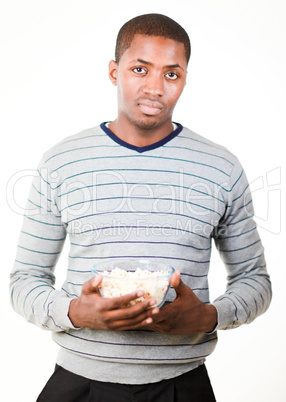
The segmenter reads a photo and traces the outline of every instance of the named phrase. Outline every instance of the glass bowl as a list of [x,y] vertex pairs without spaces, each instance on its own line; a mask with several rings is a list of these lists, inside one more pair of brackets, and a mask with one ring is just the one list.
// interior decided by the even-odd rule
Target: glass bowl
[[117,259],[111,260],[92,266],[92,272],[96,275],[102,275],[103,278],[101,283],[98,287],[99,292],[102,297],[109,297],[107,298],[122,296],[136,290],[142,289],[145,292],[143,296],[131,301],[127,306],[128,307],[138,303],[145,299],[153,297],[156,301],[153,307],[156,306],[160,308],[164,303],[170,286],[170,281],[171,277],[174,272],[174,268],[166,264],[146,259]]

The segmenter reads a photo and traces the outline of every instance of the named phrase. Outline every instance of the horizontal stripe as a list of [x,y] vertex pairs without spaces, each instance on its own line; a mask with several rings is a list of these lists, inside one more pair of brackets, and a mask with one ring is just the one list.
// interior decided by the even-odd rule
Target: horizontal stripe
[[239,234],[228,236],[224,236],[218,237],[218,239],[223,240],[232,239],[232,238],[234,239],[248,234],[256,230],[257,229],[256,224],[254,227],[249,230],[248,230],[244,232],[239,233]]
[[236,289],[240,287],[236,285],[231,288],[231,290],[227,290],[226,294],[227,293],[229,295],[234,295],[234,299],[239,300],[239,304],[243,307],[246,314],[248,313],[248,307],[249,307],[247,303],[243,298],[241,295],[236,293]]
[[17,259],[15,261],[18,263],[29,266],[37,267],[42,268],[54,268],[55,265],[51,265],[45,266],[36,264],[23,262]]
[[35,235],[22,230],[21,233],[23,233],[29,236],[39,239],[49,241],[64,241],[65,239],[65,237],[57,239],[49,238],[42,237],[38,236]]
[[[76,269],[68,268],[67,271],[70,272],[84,274],[88,274],[90,275],[92,271],[90,270],[92,269],[86,270],[82,269],[84,268],[78,269]],[[65,290],[67,292],[64,288],[63,290]]]
[[252,258],[250,258],[246,260],[241,261],[232,263],[225,262],[226,265],[237,265],[249,262],[259,258],[263,255],[261,254]]
[[60,227],[64,228],[63,227],[63,225],[61,224],[57,224],[46,222],[40,221],[30,217],[26,215],[25,216],[26,218],[35,222],[40,223],[46,225]]
[[[76,283],[68,281],[67,284],[78,287],[82,287],[85,282],[81,283]],[[192,291],[207,291],[210,289],[206,288],[192,288]]]
[[57,255],[61,253],[59,252],[52,252],[54,253],[40,251],[34,250],[24,247],[20,245],[18,245],[18,247],[27,251],[34,253],[42,254],[51,255]]
[[222,152],[228,153],[228,151],[219,145],[212,143],[211,143],[207,141],[197,139],[193,137],[189,136],[180,135],[180,138],[187,139],[187,140],[199,143],[214,149],[217,149]]
[[253,203],[251,199],[247,204],[243,205],[236,210],[238,211],[242,209],[245,209],[247,207],[251,204]]
[[[148,201],[151,200],[160,201],[164,201],[181,202],[186,204],[195,206],[200,208],[214,213],[220,216],[220,212],[218,212],[210,208],[205,207],[199,204],[179,199],[165,198],[160,198],[144,196],[143,197],[139,196],[128,196],[126,197],[119,196],[115,197],[111,197],[97,198],[83,201],[68,205],[60,210],[61,213],[65,210],[69,208],[87,203],[92,203],[94,202],[123,199],[126,200],[144,200]],[[182,214],[167,213],[159,211],[154,213],[158,214],[167,214],[180,215]],[[135,213],[153,213],[152,211],[137,211],[136,209]],[[124,212],[122,211],[111,211],[111,213],[122,212]],[[134,211],[123,211],[129,213]],[[188,216],[186,215],[181,215],[184,216]]]
[[135,256],[125,255],[109,257],[97,256],[71,256],[70,254],[69,258],[74,259],[95,259],[93,260],[102,259],[121,258],[142,258],[142,259],[146,258],[153,259],[155,258],[176,260],[185,261],[201,264],[206,264],[210,262],[209,260],[203,261],[198,261],[190,259],[188,259],[180,257],[157,256],[152,255],[148,256]]
[[257,292],[260,296],[263,302],[264,299],[262,295],[257,288],[258,287],[253,286],[250,284],[244,281],[241,281],[240,283],[250,287]]
[[106,160],[110,159],[112,160],[121,159],[138,158],[157,159],[171,161],[181,162],[193,164],[210,168],[220,172],[221,173],[229,177],[229,174],[222,170],[214,166],[195,161],[193,161],[177,158],[165,157],[150,155],[145,155],[139,154],[141,155],[120,155],[94,157],[85,158],[68,162],[54,169],[51,173],[53,173],[63,168],[72,164],[89,161],[96,160]]
[[[256,279],[252,277],[248,277],[247,279],[251,281],[254,281],[256,284],[260,286],[264,289],[265,293],[268,293],[268,288],[260,281],[259,281]],[[267,283],[268,282],[268,278],[266,278]],[[265,298],[262,299],[265,300]]]
[[[42,283],[43,282],[48,283],[46,282],[51,280],[51,275],[45,274],[36,274],[30,275],[29,271],[23,271],[25,272],[17,271],[15,273],[10,276],[16,275],[15,276],[17,277],[21,272],[21,277],[23,277],[25,281],[29,279],[34,279],[38,278],[39,279],[43,279]],[[20,277],[17,278],[20,279]]]
[[173,242],[161,241],[151,242],[153,241],[145,241],[141,240],[143,241],[112,241],[96,243],[88,244],[88,245],[70,242],[72,246],[85,247],[91,247],[104,245],[111,244],[142,244],[167,245],[172,245],[186,247],[194,249],[203,251],[204,250],[206,251],[211,249],[211,246],[204,248],[196,247],[192,245]]
[[[38,285],[31,289],[29,291],[24,299],[23,304],[23,309],[25,309],[25,305],[27,300],[31,293],[35,291],[35,290],[43,287],[47,287],[49,288],[52,286],[46,283],[43,284],[39,285]],[[39,281],[37,283],[41,282],[43,281]]]
[[93,135],[88,135],[76,138],[69,139],[61,142],[61,146],[68,143],[78,141],[82,141],[80,140],[87,139],[101,137],[107,137],[103,134],[91,134]]
[[166,145],[162,146],[165,148],[176,149],[180,149],[184,151],[188,151],[198,153],[205,155],[212,156],[210,157],[218,158],[227,162],[232,166],[234,166],[234,164],[228,159],[222,156],[208,152],[202,151],[197,149],[185,147],[176,146],[172,145],[173,146]]
[[35,203],[29,199],[28,198],[27,202],[37,207],[38,208],[42,209],[45,213],[46,211],[46,214],[51,213],[53,212],[50,210],[48,210],[41,206]]
[[[130,185],[149,186],[154,186],[161,187],[165,186],[167,188],[171,187],[172,188],[186,189],[186,190],[195,192],[206,196],[215,199],[224,204],[225,202],[224,200],[217,197],[213,195],[196,189],[191,187],[176,185],[172,183],[173,184],[161,183],[148,183],[140,182],[140,183],[124,181],[124,185]],[[112,182],[110,183],[103,183],[85,186],[76,188],[65,193],[58,194],[58,198],[62,198],[60,197],[66,196],[72,193],[90,188],[93,188],[109,186],[115,187],[114,186],[118,185],[122,186],[122,182]]]
[[168,173],[181,175],[193,177],[206,181],[215,185],[227,192],[231,192],[233,188],[229,189],[228,189],[224,187],[220,184],[210,179],[194,174],[178,171],[165,170],[157,169],[158,170],[150,169],[129,168],[127,169],[120,168],[116,169],[108,169],[94,170],[86,171],[69,176],[63,178],[61,183],[52,189],[55,190],[59,188],[64,183],[68,180],[82,175],[102,172],[106,173],[107,172],[119,172],[123,171],[128,172],[126,171],[133,172],[149,172],[152,174],[159,173],[163,173],[165,177]]
[[[54,154],[43,162],[46,163],[52,159],[57,157],[68,153],[73,152],[91,149],[114,148],[120,148],[120,144],[109,145],[111,144],[103,144],[99,145],[94,145],[83,147],[79,147],[70,149]],[[180,149],[184,151],[188,151],[201,154],[206,155],[223,160],[230,164],[231,166],[235,165],[228,159],[222,156],[213,153],[207,152],[192,148],[175,146],[164,145],[161,147],[172,149]],[[98,137],[106,137],[104,136],[98,135]],[[91,138],[89,137],[83,137],[86,138]],[[78,140],[77,138],[76,141]]]
[[[192,274],[184,272],[181,272],[180,274],[181,276],[197,278],[205,278],[209,275],[205,274],[200,275],[196,274]],[[78,269],[68,268],[69,273],[70,272],[84,274],[88,274],[90,275],[92,271],[90,270],[92,269],[86,270],[82,269]],[[102,260],[116,258],[121,258],[112,256],[110,257],[101,257]],[[132,259],[137,257],[129,256],[124,258],[130,258]],[[151,256],[153,257],[149,257],[149,258],[156,259],[157,257],[155,256]],[[144,256],[139,258],[148,258]],[[158,258],[162,258],[163,257],[158,257]]]
[[79,296],[80,295],[74,294],[73,294],[69,292],[65,289],[63,287],[61,288],[68,296],[73,297],[74,297],[78,298]]
[[[134,214],[154,215],[158,215],[162,216],[163,215],[165,217],[169,215],[175,216],[179,216],[188,218],[189,221],[193,220],[194,221],[200,222],[204,224],[214,228],[216,226],[208,221],[204,221],[193,216],[191,216],[183,214],[167,212],[162,213],[164,212],[144,211],[138,211],[134,212],[130,211],[112,211],[108,212],[104,212],[86,215],[71,219],[71,220],[67,221],[67,224],[71,224],[69,223],[79,220],[83,221],[82,220],[86,218],[96,217],[104,215],[131,214],[129,215],[134,216]],[[160,227],[156,226],[150,226],[150,228],[161,229],[171,229],[165,226]],[[137,227],[139,228],[143,226],[136,226]]]
[[227,227],[232,226],[237,224],[248,220],[253,218],[254,216],[254,214],[251,215],[246,217],[235,222],[229,223],[225,226]]
[[67,282],[66,283],[73,286],[78,286],[82,287],[83,285],[83,283],[74,283],[69,281]]
[[[177,347],[187,347],[193,345],[201,345],[206,343],[215,341],[217,340],[217,336],[211,336],[213,337],[202,342],[194,343],[190,343],[168,344],[153,344],[155,343],[149,344],[131,343],[125,344],[127,343],[113,342],[101,341],[97,340],[84,338],[74,334],[65,331],[65,335],[78,339],[82,341],[89,342],[97,344],[110,345],[119,346],[123,346],[148,347],[148,346],[156,348],[167,347],[165,348],[172,347],[170,348]],[[136,330],[137,333],[141,330]]]
[[233,203],[240,200],[241,198],[245,193],[248,188],[249,190],[249,185],[247,185],[243,190],[240,195],[233,199]]
[[[76,233],[79,234],[79,235],[97,231],[99,230],[103,230],[116,228],[119,229],[117,228],[123,229],[121,228],[136,229],[152,229],[152,226],[141,226],[123,225],[115,225],[111,226],[101,227],[98,228],[85,230],[85,231],[80,232]],[[171,230],[175,230],[177,231],[189,233],[205,239],[209,239],[209,237],[184,229],[174,227],[170,227],[166,228],[167,227],[162,227],[162,230],[167,230],[165,229]],[[156,226],[155,229],[158,230],[158,226]]]
[[125,357],[108,356],[95,354],[84,352],[74,349],[69,348],[58,342],[58,341],[54,340],[59,346],[74,353],[75,353],[91,357],[100,358],[108,360],[122,360],[135,361],[150,362],[163,361],[161,362],[168,361],[191,361],[195,360],[194,361],[205,358],[209,355],[207,354],[199,356],[195,356],[182,358],[153,358],[155,359],[147,358],[143,358],[129,357],[123,356]]
[[233,249],[219,249],[220,252],[228,253],[232,252],[236,252],[239,251],[244,250],[251,247],[256,244],[261,242],[260,238],[259,240],[256,241],[244,247]]
[[120,148],[120,146],[118,145],[110,145],[104,144],[102,145],[97,145],[93,146],[81,147],[70,149],[54,154],[52,156],[45,160],[45,163],[58,156],[72,152],[73,152],[81,150],[95,149],[108,148]]

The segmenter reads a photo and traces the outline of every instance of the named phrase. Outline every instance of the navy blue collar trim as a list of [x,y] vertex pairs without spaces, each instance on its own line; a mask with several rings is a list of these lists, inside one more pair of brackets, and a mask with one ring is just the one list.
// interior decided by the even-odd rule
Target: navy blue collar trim
[[162,146],[174,138],[182,131],[183,127],[181,124],[177,123],[177,128],[171,133],[166,137],[159,141],[144,147],[138,147],[134,145],[128,143],[122,140],[113,133],[106,125],[107,122],[104,122],[100,124],[100,128],[114,141],[120,145],[125,147],[136,151],[140,153],[142,153],[146,151],[155,149]]

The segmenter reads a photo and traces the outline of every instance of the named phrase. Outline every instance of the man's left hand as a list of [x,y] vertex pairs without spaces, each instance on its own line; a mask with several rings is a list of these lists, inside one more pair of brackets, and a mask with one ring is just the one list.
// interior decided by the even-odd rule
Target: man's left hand
[[194,334],[209,332],[213,331],[217,322],[217,310],[213,305],[202,303],[194,293],[180,278],[180,272],[176,270],[171,279],[171,283],[176,292],[176,299],[171,303],[162,307],[152,318],[153,322],[146,327],[162,334],[171,334],[175,335]]

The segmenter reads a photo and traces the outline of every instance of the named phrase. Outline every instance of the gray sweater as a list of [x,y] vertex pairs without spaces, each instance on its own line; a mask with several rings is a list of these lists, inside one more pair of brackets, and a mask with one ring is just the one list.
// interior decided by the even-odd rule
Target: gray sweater
[[[271,285],[266,269],[262,246],[253,217],[254,213],[247,179],[237,158],[226,149],[178,125],[175,131],[163,140],[148,147],[139,148],[126,143],[114,135],[104,124],[64,139],[45,154],[33,182],[21,231],[15,265],[11,275],[11,298],[14,309],[28,320],[42,328],[51,330],[55,341],[60,347],[57,363],[71,371],[91,379],[134,384],[153,382],[179,375],[200,365],[214,349],[217,341],[217,330],[234,328],[250,322],[268,308],[271,298]],[[204,303],[209,303],[208,274],[213,239],[229,274],[226,291],[212,302],[218,312],[218,326],[212,333],[186,336],[164,335],[147,330],[122,331],[118,332],[74,328],[68,317],[69,302],[80,295],[82,284],[92,277],[91,266],[108,259],[143,257],[167,263],[180,270],[182,279]],[[67,235],[69,237],[70,247],[67,275],[61,289],[54,289],[54,270]],[[175,290],[170,288],[167,303],[175,298]]]

